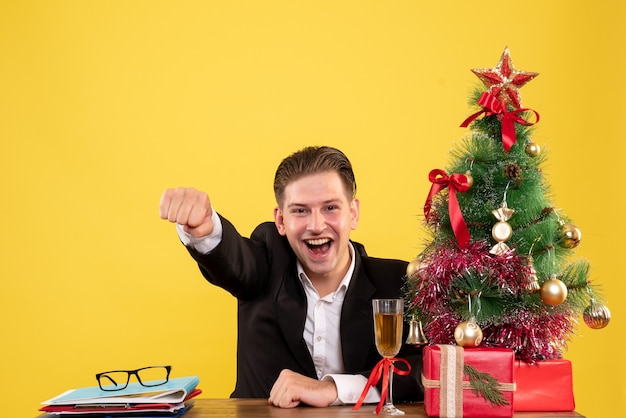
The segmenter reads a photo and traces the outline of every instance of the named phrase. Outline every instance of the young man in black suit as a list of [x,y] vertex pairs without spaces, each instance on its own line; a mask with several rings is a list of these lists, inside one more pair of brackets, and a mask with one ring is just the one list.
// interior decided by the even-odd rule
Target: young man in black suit
[[[241,398],[267,398],[272,405],[288,408],[303,404],[320,407],[356,403],[366,384],[369,373],[381,358],[375,347],[371,299],[378,298],[401,298],[407,262],[369,257],[362,245],[350,240],[350,234],[358,225],[360,204],[356,196],[356,184],[351,164],[343,152],[331,147],[307,147],[283,159],[276,172],[274,188],[277,205],[274,211],[274,221],[260,224],[248,238],[242,237],[231,223],[213,210],[207,194],[192,188],[167,189],[162,195],[159,216],[177,224],[178,234],[208,281],[227,290],[238,299],[237,385],[231,396]],[[415,401],[423,399],[423,391],[419,378],[421,371],[421,352],[414,347],[404,346],[399,355],[412,365],[412,373],[407,376],[394,376],[393,401]],[[378,402],[380,394],[373,387],[364,402]]]

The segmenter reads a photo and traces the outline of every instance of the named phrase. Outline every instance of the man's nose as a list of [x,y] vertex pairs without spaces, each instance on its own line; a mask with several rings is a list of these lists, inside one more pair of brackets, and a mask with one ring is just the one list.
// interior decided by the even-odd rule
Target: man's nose
[[315,210],[311,212],[311,217],[310,215],[308,226],[309,230],[314,231],[320,231],[324,229],[325,225],[325,218],[321,211]]

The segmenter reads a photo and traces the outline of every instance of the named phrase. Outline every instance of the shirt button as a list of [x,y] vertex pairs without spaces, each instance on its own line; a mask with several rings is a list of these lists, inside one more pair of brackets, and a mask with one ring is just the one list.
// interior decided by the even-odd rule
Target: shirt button
[[317,339],[318,343],[320,341],[322,341],[322,337],[320,336],[318,336]]

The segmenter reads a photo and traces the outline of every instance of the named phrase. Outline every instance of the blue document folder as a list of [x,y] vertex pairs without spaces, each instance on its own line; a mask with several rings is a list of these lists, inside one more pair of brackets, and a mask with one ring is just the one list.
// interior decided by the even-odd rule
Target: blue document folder
[[86,387],[69,390],[49,400],[42,402],[45,405],[71,405],[94,404],[126,404],[149,403],[182,403],[198,384],[200,379],[196,376],[186,376],[188,377],[173,378],[163,385],[148,387],[143,386],[137,382],[129,383],[125,389],[117,391],[103,391],[97,386]]

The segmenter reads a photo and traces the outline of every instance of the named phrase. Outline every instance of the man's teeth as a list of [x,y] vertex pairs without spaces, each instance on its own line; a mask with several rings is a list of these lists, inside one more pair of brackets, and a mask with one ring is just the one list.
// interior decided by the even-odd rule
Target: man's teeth
[[308,240],[306,241],[308,245],[317,246],[323,245],[331,241],[330,240],[330,239],[325,238],[327,239],[322,239]]

